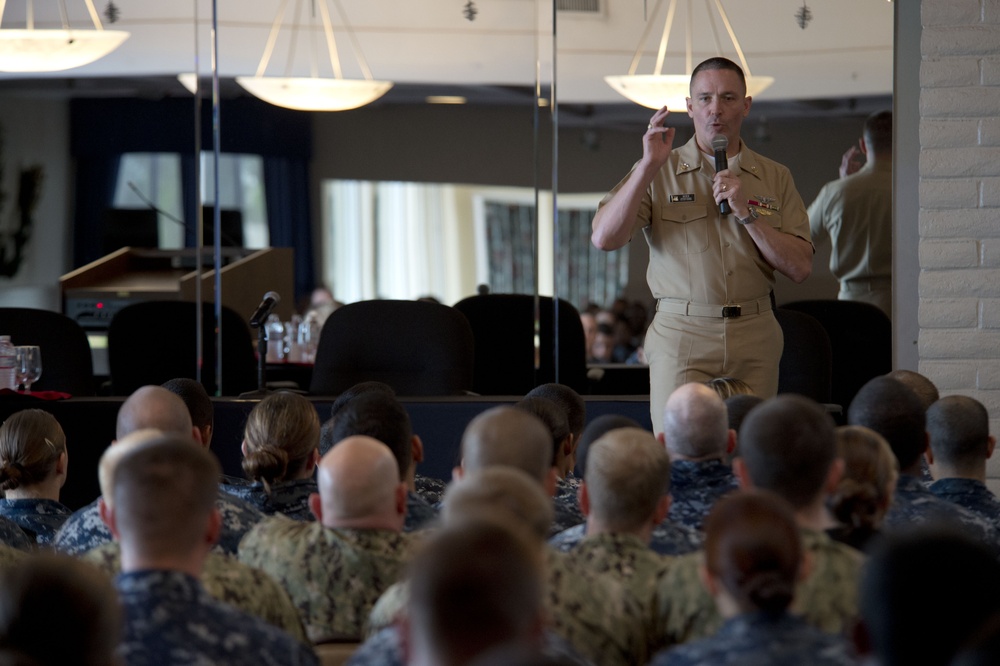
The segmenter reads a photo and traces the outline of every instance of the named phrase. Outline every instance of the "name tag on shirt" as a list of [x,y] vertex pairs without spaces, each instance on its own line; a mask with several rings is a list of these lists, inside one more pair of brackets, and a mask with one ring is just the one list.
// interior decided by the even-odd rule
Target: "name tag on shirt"
[[695,195],[692,193],[688,194],[677,194],[669,195],[669,202],[672,203],[695,202]]

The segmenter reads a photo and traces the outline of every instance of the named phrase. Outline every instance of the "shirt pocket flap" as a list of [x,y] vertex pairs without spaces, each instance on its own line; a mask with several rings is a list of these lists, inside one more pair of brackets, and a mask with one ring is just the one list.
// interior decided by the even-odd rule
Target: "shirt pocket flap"
[[680,224],[684,224],[703,219],[707,217],[707,206],[694,204],[686,205],[665,205],[661,207],[661,220]]

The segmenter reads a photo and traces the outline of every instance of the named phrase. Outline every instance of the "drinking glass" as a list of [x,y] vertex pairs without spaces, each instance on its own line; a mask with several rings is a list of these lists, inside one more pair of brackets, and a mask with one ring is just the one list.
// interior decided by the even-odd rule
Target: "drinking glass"
[[39,346],[19,346],[15,348],[16,354],[16,380],[19,386],[24,386],[25,393],[30,393],[32,383],[36,382],[40,378],[42,371],[42,364]]

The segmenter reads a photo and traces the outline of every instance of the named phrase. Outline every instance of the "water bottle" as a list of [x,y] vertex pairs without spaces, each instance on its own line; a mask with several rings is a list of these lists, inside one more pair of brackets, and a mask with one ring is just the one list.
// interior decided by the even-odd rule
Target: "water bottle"
[[284,347],[284,326],[276,314],[271,314],[266,321],[267,344],[266,361],[269,363],[279,363],[283,362],[285,358]]
[[9,335],[0,336],[0,389],[7,388],[13,390],[17,389],[16,351]]
[[302,351],[298,340],[300,324],[302,320],[301,316],[297,314],[293,314],[290,321],[285,323],[286,360],[290,363],[302,363]]

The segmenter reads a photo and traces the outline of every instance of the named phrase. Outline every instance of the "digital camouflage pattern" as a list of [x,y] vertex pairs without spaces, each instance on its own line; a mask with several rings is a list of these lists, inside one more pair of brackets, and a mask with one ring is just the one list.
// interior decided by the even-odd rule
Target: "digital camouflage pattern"
[[242,562],[262,569],[276,579],[289,594],[312,642],[335,640],[359,641],[369,612],[381,593],[400,578],[416,542],[410,534],[381,530],[336,529],[276,516],[261,522],[247,534],[240,546],[239,557]]
[[[111,533],[99,515],[98,499],[73,513],[59,530],[53,541],[54,548],[70,555],[79,555],[113,541]],[[237,553],[240,540],[251,527],[264,518],[264,514],[246,502],[220,491],[216,504],[221,516],[221,530],[219,540],[213,551],[233,555]]]
[[403,530],[406,532],[416,531],[431,526],[437,518],[437,510],[422,497],[418,494],[411,491],[407,493],[406,515]]
[[256,664],[267,666],[318,666],[319,662],[312,649],[284,632],[258,618],[213,598],[195,577],[177,571],[148,570],[118,575],[115,581],[124,613],[124,635],[118,654],[130,666],[190,665],[237,666]]
[[[545,604],[551,630],[575,649],[580,656],[602,666],[614,666],[647,662],[648,657],[646,629],[642,610],[629,595],[623,583],[612,576],[594,572],[550,548],[545,548],[545,562],[547,581]],[[389,588],[372,608],[368,628],[369,636],[391,625],[404,614],[408,600],[408,586],[403,582]]]
[[995,527],[1000,527],[1000,500],[982,481],[964,478],[944,478],[930,485],[929,489],[935,496],[958,505],[978,515],[989,522]]
[[0,543],[9,547],[21,551],[31,551],[35,549],[35,542],[18,524],[11,520],[0,516]]
[[717,633],[711,637],[676,647],[657,655],[650,666],[695,666],[709,664],[716,666],[729,666],[765,664],[769,666],[850,666],[858,663],[844,638],[823,632],[789,613],[776,617],[754,613],[740,615],[726,621]]
[[266,515],[282,514],[294,520],[305,521],[315,520],[308,505],[308,499],[311,494],[318,493],[317,481],[312,477],[281,482],[270,485],[270,491],[259,481],[253,482],[236,477],[225,476],[220,486],[223,492],[246,502]]
[[716,501],[723,496],[737,489],[738,484],[730,466],[722,461],[717,459],[698,462],[683,460],[672,461],[670,495],[673,500],[667,517],[674,525],[683,525],[696,530],[702,530],[704,521]]
[[49,499],[0,499],[0,515],[14,522],[36,543],[40,545],[48,545],[52,543],[56,533],[72,513],[70,509],[58,501]]
[[430,505],[434,507],[438,506],[443,499],[447,486],[447,482],[443,480],[432,477],[424,476],[417,474],[414,479],[415,489],[416,493],[426,501]]
[[932,492],[919,480],[911,475],[900,474],[892,502],[883,522],[883,531],[931,522],[947,523],[954,526],[1000,555],[1000,530],[989,520],[957,504],[942,498]]
[[[647,548],[661,555],[680,555],[696,551],[701,548],[704,538],[702,533],[685,526],[673,524],[668,518],[654,528],[651,534],[651,539]],[[580,544],[586,537],[586,523],[572,527],[557,534],[549,539],[549,545],[562,552],[570,552]]]
[[622,582],[625,589],[642,612],[648,653],[652,654],[670,644],[666,629],[666,601],[670,593],[665,584],[666,575],[674,559],[652,551],[644,541],[636,535],[605,533],[591,535],[582,540],[568,557],[581,566],[595,573],[609,575]]
[[[245,565],[229,555],[210,553],[206,559],[200,580],[206,591],[214,598],[255,616],[284,631],[301,642],[307,642],[305,632],[297,611],[284,589],[273,579],[261,570]],[[113,577],[121,572],[121,561],[119,544],[112,541],[82,555],[81,559],[90,562]]]
[[[807,623],[825,632],[838,634],[850,630],[857,615],[858,605],[858,582],[864,558],[860,552],[846,545],[832,540],[826,533],[802,528],[803,551],[812,554],[812,568],[808,577],[797,585],[791,610],[804,618]],[[667,632],[671,643],[682,643],[710,636],[721,626],[722,620],[711,597],[700,582],[698,570],[703,554],[699,552],[678,557],[667,574],[665,584],[672,594],[667,601]]]
[[[394,624],[380,630],[366,640],[351,656],[346,663],[347,666],[405,666],[399,627]],[[550,631],[546,631],[543,635],[542,651],[545,656],[557,659],[562,666],[595,666],[581,656],[564,640]]]

